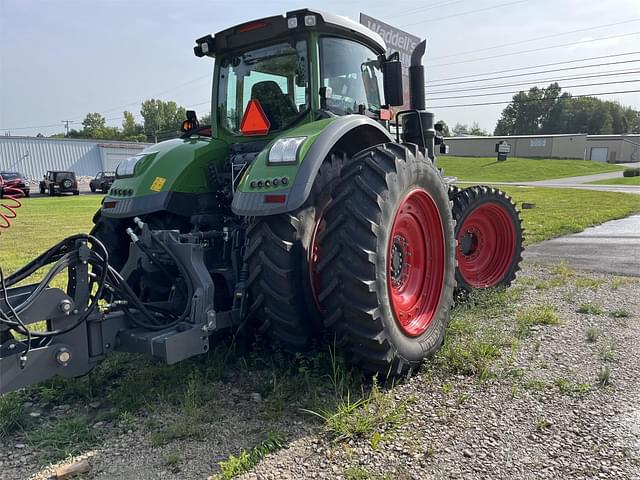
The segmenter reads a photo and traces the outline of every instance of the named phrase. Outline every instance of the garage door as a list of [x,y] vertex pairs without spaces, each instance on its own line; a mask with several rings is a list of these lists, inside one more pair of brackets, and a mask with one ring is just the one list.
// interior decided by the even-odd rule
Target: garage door
[[607,162],[608,154],[608,148],[606,147],[593,147],[592,146],[591,151],[590,159],[593,161],[603,162]]

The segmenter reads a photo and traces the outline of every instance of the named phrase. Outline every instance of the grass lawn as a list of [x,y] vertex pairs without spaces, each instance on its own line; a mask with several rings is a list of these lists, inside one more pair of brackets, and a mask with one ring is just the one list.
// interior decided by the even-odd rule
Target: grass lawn
[[601,180],[592,182],[588,182],[591,184],[608,185],[629,185],[633,186],[636,185],[640,186],[640,176],[636,176],[634,177],[623,177],[605,180]]
[[640,212],[640,195],[572,189],[561,189],[537,187],[499,187],[512,196],[520,209],[522,202],[532,203],[536,205],[534,209],[520,210],[525,230],[526,243],[529,244],[566,234],[579,232],[590,226],[601,224],[606,221],[625,217],[633,213]]
[[[528,244],[565,234],[578,232],[587,227],[626,216],[632,213],[640,212],[640,195],[635,195],[611,192],[598,192],[585,190],[520,187],[502,188],[512,196],[520,208],[522,202],[535,203],[537,208],[521,211]],[[88,233],[92,225],[93,214],[99,208],[101,196],[82,195],[77,197],[65,197],[25,199],[11,228],[0,232],[0,263],[6,273],[14,271],[57,242],[74,233]]]
[[497,162],[495,157],[460,157],[440,156],[437,160],[438,167],[444,168],[445,175],[458,177],[459,180],[467,181],[490,182],[535,181],[602,173],[614,171],[621,171],[625,168],[616,165],[582,160],[537,159],[511,158],[503,162]]
[[93,214],[100,207],[101,195],[82,195],[76,196],[34,198],[22,199],[23,206],[17,210],[17,218],[13,220],[12,228],[0,230],[0,263],[5,273],[12,272],[26,263],[59,241],[75,233],[88,233],[92,225]]

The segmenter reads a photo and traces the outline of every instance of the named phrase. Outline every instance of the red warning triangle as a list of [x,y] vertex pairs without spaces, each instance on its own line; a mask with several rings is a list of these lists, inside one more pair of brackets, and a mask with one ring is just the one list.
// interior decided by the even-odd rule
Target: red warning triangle
[[270,123],[260,103],[257,99],[251,99],[248,104],[244,113],[240,126],[241,133],[246,136],[265,135],[269,132],[270,127]]

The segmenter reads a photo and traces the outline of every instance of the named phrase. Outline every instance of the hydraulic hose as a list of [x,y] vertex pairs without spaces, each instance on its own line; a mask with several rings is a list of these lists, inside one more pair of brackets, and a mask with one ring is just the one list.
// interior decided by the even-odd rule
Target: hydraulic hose
[[23,192],[18,188],[19,180],[14,180],[6,182],[0,174],[0,229],[7,229],[11,227],[13,218],[14,220],[17,216],[16,209],[20,208],[23,204],[18,199],[24,196]]

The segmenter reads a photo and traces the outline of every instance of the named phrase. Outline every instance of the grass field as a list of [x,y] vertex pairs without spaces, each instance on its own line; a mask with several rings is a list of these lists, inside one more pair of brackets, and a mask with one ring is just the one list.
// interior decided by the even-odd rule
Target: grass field
[[622,171],[624,168],[616,165],[580,160],[537,159],[511,158],[503,162],[498,162],[492,157],[460,157],[440,156],[437,160],[437,165],[444,170],[445,175],[458,177],[459,180],[465,180],[483,182],[535,181],[586,175],[617,171]]
[[634,177],[623,177],[612,179],[589,182],[590,184],[607,185],[621,185],[640,186],[640,176],[636,176]]
[[[535,209],[521,211],[528,244],[561,235],[580,231],[587,227],[629,215],[640,211],[640,195],[635,195],[611,192],[598,192],[585,190],[520,187],[509,187],[505,189],[519,206],[524,202],[537,204]],[[91,227],[93,214],[100,206],[100,196],[83,195],[76,197],[35,198],[24,200],[23,207],[18,210],[18,218],[14,220],[14,225],[0,234],[0,262],[5,272],[12,272],[57,242],[74,233],[88,233]]]
[[590,226],[597,225],[609,220],[621,218],[640,211],[640,195],[584,190],[523,187],[500,187],[512,196],[520,209],[522,202],[533,203],[537,206],[532,209],[522,210],[521,215],[526,233],[526,243],[529,244],[566,234],[579,232]]
[[92,225],[92,219],[94,212],[99,208],[102,195],[81,195],[74,197],[53,197],[26,199],[22,200],[23,206],[17,210],[17,218],[13,220],[13,226],[7,230],[0,230],[0,264],[5,272],[12,272],[32,259],[57,242],[75,233],[88,233]]

